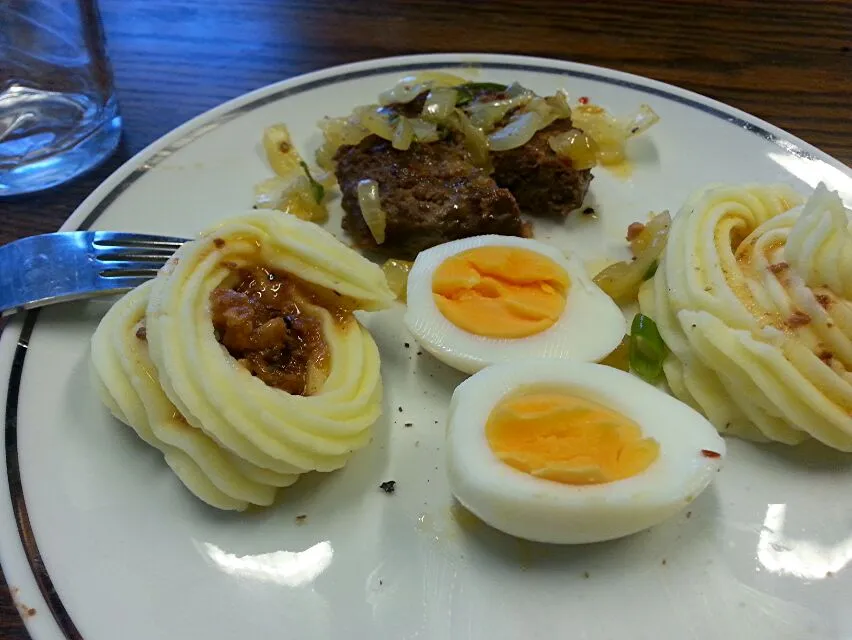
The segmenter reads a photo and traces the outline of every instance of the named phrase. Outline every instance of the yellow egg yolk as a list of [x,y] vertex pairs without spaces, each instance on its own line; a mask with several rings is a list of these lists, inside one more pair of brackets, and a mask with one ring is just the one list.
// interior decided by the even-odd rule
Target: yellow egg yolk
[[654,439],[644,438],[640,426],[628,418],[594,401],[558,391],[528,393],[511,397],[500,402],[491,413],[486,424],[486,437],[493,452],[505,464],[536,477],[571,485],[603,484],[638,475],[649,467],[659,455],[659,443]]
[[518,338],[532,335],[550,328],[563,313],[570,282],[569,274],[552,259],[527,249],[508,246],[485,246],[464,251],[445,260],[435,271],[432,281],[433,296],[439,310],[450,322],[469,333],[494,338]]

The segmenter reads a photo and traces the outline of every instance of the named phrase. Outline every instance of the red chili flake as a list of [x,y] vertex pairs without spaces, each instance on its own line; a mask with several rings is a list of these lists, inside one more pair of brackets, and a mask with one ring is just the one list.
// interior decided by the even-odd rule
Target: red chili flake
[[628,241],[632,241],[637,237],[644,231],[645,227],[644,223],[638,222],[634,222],[629,225],[627,229],[626,238]]
[[589,103],[589,99],[587,96],[583,96],[579,98],[578,101],[580,104],[585,105]]
[[721,454],[715,451],[705,449],[701,449],[701,453],[704,457],[713,458],[720,458]]

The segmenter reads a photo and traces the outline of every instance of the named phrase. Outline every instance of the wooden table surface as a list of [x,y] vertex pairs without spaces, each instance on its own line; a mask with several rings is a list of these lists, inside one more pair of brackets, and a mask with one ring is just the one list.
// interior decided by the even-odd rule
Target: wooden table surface
[[[86,196],[129,157],[186,120],[233,97],[272,82],[332,65],[391,55],[455,51],[515,53],[551,57],[599,65],[643,75],[702,93],[754,114],[797,135],[850,165],[852,158],[852,2],[841,0],[795,2],[718,0],[708,3],[702,1],[630,2],[618,9],[610,2],[475,0],[460,3],[448,0],[378,2],[362,0],[100,0],[126,133],[119,151],[105,165],[70,184],[47,193],[0,202],[0,245],[26,235],[54,231]],[[7,589],[0,592],[0,640],[28,638]]]

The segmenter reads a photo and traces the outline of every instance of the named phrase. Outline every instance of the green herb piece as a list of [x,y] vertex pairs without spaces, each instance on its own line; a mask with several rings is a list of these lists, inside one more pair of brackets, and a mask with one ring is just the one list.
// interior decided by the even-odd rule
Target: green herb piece
[[502,84],[486,82],[471,82],[453,87],[457,92],[456,106],[463,106],[473,101],[479,93],[490,92],[502,92],[507,90],[507,86]]
[[305,161],[301,161],[300,164],[304,172],[310,183],[312,193],[315,200],[318,204],[321,203],[324,198],[325,192],[325,188],[320,183],[315,180],[311,174],[308,166]]
[[640,313],[634,317],[631,327],[631,333],[629,359],[631,370],[646,382],[653,383],[657,381],[662,374],[662,367],[666,352],[666,346],[655,323],[651,318]]
[[655,274],[658,268],[659,264],[658,260],[654,260],[649,267],[643,276],[643,281],[646,281],[652,278]]

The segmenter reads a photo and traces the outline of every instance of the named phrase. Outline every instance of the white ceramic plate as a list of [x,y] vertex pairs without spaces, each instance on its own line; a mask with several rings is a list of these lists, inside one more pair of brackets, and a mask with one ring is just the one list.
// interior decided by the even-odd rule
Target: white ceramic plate
[[[797,450],[730,441],[728,463],[715,485],[679,516],[652,530],[612,543],[561,548],[521,543],[455,513],[444,475],[443,425],[450,393],[463,377],[419,352],[401,324],[402,308],[373,315],[368,322],[381,350],[387,404],[374,441],[341,472],[302,479],[276,507],[247,514],[220,513],[203,505],[183,488],[160,457],[100,407],[86,375],[89,341],[105,302],[56,307],[13,321],[0,337],[0,407],[5,408],[5,471],[0,492],[0,560],[9,583],[35,640],[83,637],[87,640],[327,638],[529,640],[535,638],[761,639],[852,638],[852,572],[844,570],[852,555],[852,460],[812,446]],[[477,79],[521,83],[543,93],[563,87],[625,114],[647,101],[663,120],[631,148],[635,171],[628,181],[598,171],[591,190],[600,219],[575,217],[562,226],[538,225],[538,238],[589,257],[621,256],[625,227],[651,210],[676,209],[692,190],[710,182],[785,181],[804,191],[822,179],[852,203],[852,172],[810,145],[748,115],[689,92],[627,74],[553,60],[485,55],[440,55],[372,61],[314,73],[256,91],[192,120],[139,154],[93,193],[63,226],[188,235],[250,205],[254,183],[270,175],[258,145],[263,127],[284,120],[304,152],[318,144],[317,119],[370,101],[407,70],[475,66]],[[394,496],[380,491],[380,482],[397,480]],[[339,217],[329,227],[339,234]]]

